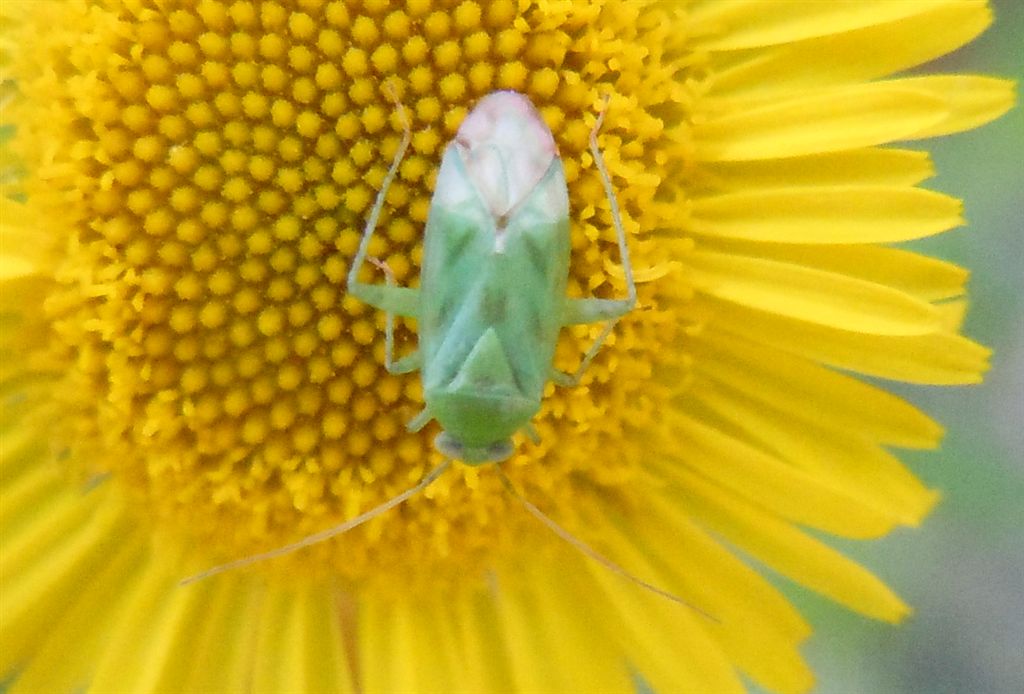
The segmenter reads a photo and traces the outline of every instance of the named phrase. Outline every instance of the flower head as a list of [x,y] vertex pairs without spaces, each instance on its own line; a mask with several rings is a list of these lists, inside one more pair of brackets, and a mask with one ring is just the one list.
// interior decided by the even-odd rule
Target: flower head
[[[4,555],[0,671],[20,673],[14,688],[181,690],[283,689],[388,691],[629,690],[632,667],[663,691],[741,689],[740,671],[775,691],[806,690],[811,678],[796,649],[810,631],[803,618],[729,545],[858,612],[896,622],[908,608],[880,581],[805,530],[866,539],[920,521],[935,500],[887,448],[935,446],[942,431],[927,415],[850,372],[916,383],[967,384],[979,380],[988,352],[958,334],[965,271],[888,245],[959,226],[960,202],[916,186],[932,174],[927,153],[892,145],[972,128],[1005,112],[1013,98],[1007,82],[970,75],[887,77],[967,43],[991,21],[984,3],[669,3],[632,0],[76,1],[9,3],[3,80],[17,93],[6,108],[5,175],[0,305],[4,321]],[[385,372],[383,315],[345,293],[344,277],[402,132],[386,83],[412,115],[412,146],[390,191],[371,254],[385,260],[400,284],[416,284],[422,235],[441,152],[478,99],[499,88],[526,93],[553,132],[569,185],[572,244],[569,296],[615,296],[623,291],[609,206],[586,144],[603,95],[611,95],[600,142],[618,193],[640,286],[640,308],[624,319],[577,389],[550,388],[535,424],[541,443],[522,442],[503,468],[530,500],[633,573],[677,593],[715,619],[665,603],[577,555],[536,524],[487,467],[456,467],[418,498],[339,539],[277,561],[180,589],[177,580],[210,564],[283,545],[390,499],[441,461],[430,442],[437,430],[404,430],[423,402],[419,380]],[[599,330],[586,325],[564,333],[554,364],[571,371]],[[412,323],[398,326],[399,347],[416,341]]]

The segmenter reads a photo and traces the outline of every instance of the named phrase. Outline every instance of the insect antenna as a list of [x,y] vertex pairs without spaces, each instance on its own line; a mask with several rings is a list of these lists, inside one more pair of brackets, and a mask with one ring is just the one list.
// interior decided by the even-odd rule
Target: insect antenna
[[381,504],[347,521],[310,535],[295,542],[278,548],[218,565],[180,581],[180,585],[190,584],[214,575],[287,554],[329,539],[347,532],[403,503],[413,496],[423,491],[441,476],[450,467],[452,460],[446,459],[443,463],[432,470],[415,485]]
[[583,554],[613,572],[629,580],[635,584],[651,592],[694,611],[703,617],[715,623],[721,623],[718,619],[700,608],[672,593],[658,587],[636,576],[603,555],[565,529],[517,491],[500,465],[495,465],[502,483],[506,490],[520,502],[527,511],[546,526],[556,535],[571,545]]

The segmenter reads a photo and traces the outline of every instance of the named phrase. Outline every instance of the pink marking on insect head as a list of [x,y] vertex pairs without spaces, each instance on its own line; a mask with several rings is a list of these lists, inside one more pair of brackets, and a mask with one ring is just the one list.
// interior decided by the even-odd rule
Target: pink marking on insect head
[[548,170],[552,161],[557,155],[557,147],[550,130],[527,97],[513,91],[498,91],[485,96],[463,121],[455,137],[455,141],[470,177],[495,219],[500,219],[509,212],[535,188]]

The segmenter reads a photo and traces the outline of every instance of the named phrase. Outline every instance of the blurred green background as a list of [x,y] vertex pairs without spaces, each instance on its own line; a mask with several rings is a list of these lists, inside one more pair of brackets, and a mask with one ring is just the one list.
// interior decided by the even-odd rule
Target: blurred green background
[[[984,385],[966,388],[898,388],[900,392],[945,424],[948,432],[941,451],[900,454],[929,485],[943,491],[943,501],[920,529],[901,532],[878,543],[833,543],[886,579],[915,608],[915,614],[897,629],[857,617],[804,592],[786,588],[817,629],[805,651],[818,676],[820,694],[1019,694],[1024,692],[1024,298],[1024,110],[1019,105],[1005,117],[978,130],[923,143],[933,153],[938,176],[924,185],[962,198],[968,226],[912,246],[918,250],[956,262],[971,270],[971,303],[965,333],[996,350]],[[985,73],[1024,81],[1024,0],[995,0],[996,23],[974,43],[921,71]]]

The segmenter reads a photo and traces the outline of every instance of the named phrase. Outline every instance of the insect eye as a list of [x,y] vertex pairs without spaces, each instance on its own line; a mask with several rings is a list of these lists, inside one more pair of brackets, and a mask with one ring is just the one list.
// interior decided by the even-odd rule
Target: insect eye
[[434,438],[434,448],[446,456],[455,459],[462,459],[464,456],[464,447],[461,443],[446,432],[443,431]]
[[505,460],[512,456],[514,449],[512,442],[508,440],[492,444],[488,449],[488,456],[490,461],[495,462],[500,462]]

